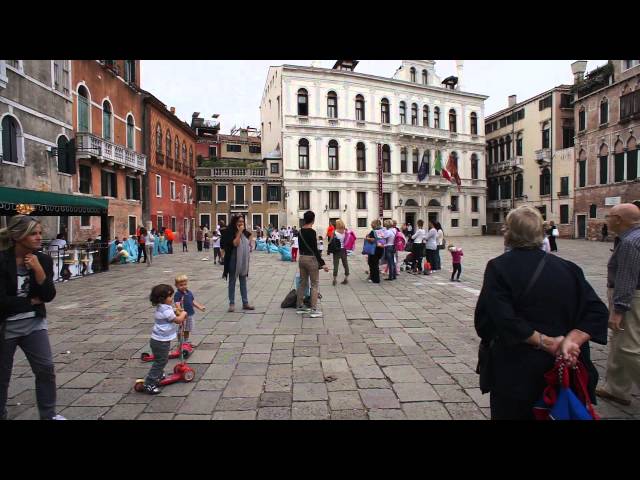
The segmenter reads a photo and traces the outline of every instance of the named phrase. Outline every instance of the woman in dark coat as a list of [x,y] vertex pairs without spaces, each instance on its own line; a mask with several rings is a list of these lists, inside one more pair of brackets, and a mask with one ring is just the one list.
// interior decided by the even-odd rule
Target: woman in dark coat
[[254,310],[255,308],[249,304],[247,286],[247,281],[249,266],[250,245],[249,241],[252,234],[245,229],[245,220],[243,215],[235,215],[227,228],[223,230],[221,240],[221,247],[224,251],[224,265],[223,278],[228,279],[229,312],[235,311],[235,289],[236,279],[238,279],[243,303],[243,310]]
[[605,345],[607,340],[608,309],[586,280],[582,271],[577,265],[553,255],[548,255],[540,249],[544,234],[542,217],[536,209],[526,206],[513,210],[507,217],[504,243],[512,249],[487,263],[484,281],[475,312],[475,328],[482,341],[479,365],[483,393],[490,391],[491,419],[533,419],[532,407],[541,398],[545,385],[544,374],[554,366],[556,355],[562,355],[573,365],[579,358],[585,365],[589,374],[588,390],[593,404],[598,375],[590,359],[589,340]]
[[556,238],[554,235],[554,230],[558,230],[556,225],[551,220],[549,228],[546,232],[546,233],[548,237],[551,251],[556,252],[558,251],[557,243],[556,242]]
[[35,376],[36,398],[40,418],[44,420],[65,420],[62,416],[56,414],[56,385],[53,359],[48,335],[45,303],[52,301],[57,294],[53,281],[53,263],[51,257],[38,251],[41,247],[42,239],[42,228],[38,219],[25,215],[16,215],[9,220],[7,228],[0,229],[0,419],[7,419],[6,403],[11,376],[15,351],[19,345],[27,358]]

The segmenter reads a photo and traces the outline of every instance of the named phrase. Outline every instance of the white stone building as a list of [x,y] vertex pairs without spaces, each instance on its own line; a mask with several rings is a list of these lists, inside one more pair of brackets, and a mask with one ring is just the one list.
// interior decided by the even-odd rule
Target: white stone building
[[[458,76],[442,80],[435,74],[435,62],[430,60],[404,60],[392,79],[355,72],[356,60],[339,60],[332,69],[287,65],[270,67],[260,107],[261,113],[263,151],[282,151],[285,195],[286,224],[299,225],[304,212],[309,209],[315,211],[317,231],[324,231],[333,219],[341,218],[361,236],[366,233],[372,220],[377,218],[394,219],[400,223],[431,219],[439,221],[448,235],[480,235],[486,222],[486,184],[484,150],[484,96],[461,91],[463,63],[458,61]],[[458,170],[461,181],[460,188],[436,174],[435,165],[438,150],[444,167],[451,153],[458,156]],[[428,176],[419,182],[417,174],[423,160],[427,165]]]

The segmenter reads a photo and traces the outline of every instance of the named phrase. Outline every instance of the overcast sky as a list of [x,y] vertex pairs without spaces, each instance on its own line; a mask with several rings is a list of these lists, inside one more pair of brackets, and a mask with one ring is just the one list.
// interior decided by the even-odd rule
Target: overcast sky
[[[177,116],[190,124],[192,113],[197,111],[209,119],[213,113],[220,113],[221,133],[228,133],[233,126],[249,126],[260,128],[259,106],[269,66],[287,64],[310,66],[312,60],[240,60],[236,61],[194,60],[143,60],[141,68],[142,87],[155,95],[169,107],[175,106]],[[506,107],[508,95],[516,94],[519,102],[561,84],[571,84],[573,80],[570,66],[573,60],[560,61],[556,60],[469,60],[464,63],[463,90],[489,96],[485,105],[486,116]],[[386,77],[391,77],[400,65],[402,60],[361,60],[355,71]],[[442,78],[456,74],[455,60],[437,60],[436,73]],[[587,72],[603,64],[607,60],[589,60]],[[319,65],[330,69],[335,60],[321,60]]]

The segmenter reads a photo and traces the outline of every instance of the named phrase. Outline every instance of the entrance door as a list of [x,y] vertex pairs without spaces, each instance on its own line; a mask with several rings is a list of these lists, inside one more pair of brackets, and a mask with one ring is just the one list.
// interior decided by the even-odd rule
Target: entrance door
[[186,218],[184,218],[183,221],[183,232],[185,235],[188,240],[189,238],[189,220]]
[[[433,222],[435,222],[434,223],[438,221],[438,213],[436,212],[428,212],[428,221]],[[427,225],[424,226],[427,227]]]
[[409,212],[405,213],[405,223],[410,224],[414,227],[416,226],[416,213],[414,212]]
[[115,231],[115,221],[114,216],[108,216],[108,221],[110,236],[111,239],[115,239],[116,236]]
[[577,227],[578,229],[577,234],[577,238],[586,238],[586,215],[577,215]]
[[60,216],[59,219],[59,225],[58,232],[56,232],[56,235],[60,233],[64,234],[64,239],[70,244],[71,240],[69,236],[69,217],[67,216]]

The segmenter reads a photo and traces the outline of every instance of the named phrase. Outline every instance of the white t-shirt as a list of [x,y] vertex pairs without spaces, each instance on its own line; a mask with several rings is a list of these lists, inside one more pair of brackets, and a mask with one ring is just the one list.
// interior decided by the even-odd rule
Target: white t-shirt
[[442,229],[438,229],[437,232],[437,245],[443,245],[444,235],[444,233]]
[[424,240],[426,236],[426,232],[423,228],[419,228],[413,236],[411,237],[416,244],[420,244],[424,243]]
[[152,332],[151,338],[160,341],[169,341],[174,340],[177,336],[177,326],[173,321],[176,317],[172,306],[167,304],[162,304],[157,306],[154,316],[154,326]]
[[551,251],[550,243],[548,237],[546,236],[545,235],[541,249],[544,251],[548,253]]
[[55,239],[50,242],[49,246],[49,250],[54,251],[54,252],[63,249],[67,244],[66,240],[62,239]]
[[346,229],[344,234],[339,233],[337,230],[333,232],[335,236],[340,242],[340,247],[343,248],[344,248],[344,242],[346,235]]
[[213,242],[213,247],[216,248],[220,248],[220,235],[216,232],[212,238]]
[[298,237],[293,237],[292,242],[292,248],[296,248],[296,250],[299,246],[299,242]]
[[148,233],[145,239],[146,244],[150,246],[152,246],[154,245],[155,237],[150,233]]
[[317,244],[319,253],[320,252],[322,252],[324,248],[324,245],[323,240],[318,240]]

